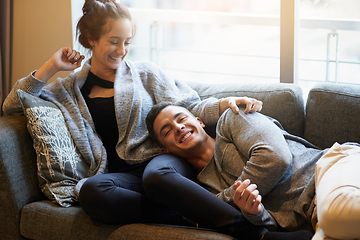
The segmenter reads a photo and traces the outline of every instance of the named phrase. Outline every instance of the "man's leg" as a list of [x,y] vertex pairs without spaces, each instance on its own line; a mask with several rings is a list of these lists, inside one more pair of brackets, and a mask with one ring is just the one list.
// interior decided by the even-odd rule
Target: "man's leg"
[[360,238],[360,176],[359,172],[360,168],[360,147],[351,145],[340,145],[336,143],[317,163],[316,176],[317,212],[319,225],[326,236],[338,239],[349,239]]
[[248,222],[238,210],[219,199],[214,195],[196,183],[196,172],[182,159],[173,155],[165,154],[152,159],[144,171],[143,180],[144,188],[148,197],[159,203],[166,205],[175,210],[187,218],[199,224],[200,227],[211,228],[238,238],[245,239],[259,239],[266,232],[265,228],[253,225]]

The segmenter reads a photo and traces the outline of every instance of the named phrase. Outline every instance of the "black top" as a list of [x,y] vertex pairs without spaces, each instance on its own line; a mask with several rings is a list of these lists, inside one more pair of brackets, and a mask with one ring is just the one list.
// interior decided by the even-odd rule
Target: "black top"
[[120,159],[116,151],[116,145],[119,138],[118,129],[115,112],[114,97],[103,98],[101,97],[91,98],[88,96],[94,84],[104,88],[113,88],[114,83],[100,78],[95,75],[90,71],[87,78],[85,83],[81,90],[83,96],[86,102],[91,115],[95,125],[95,129],[98,134],[101,138],[105,148],[107,152],[108,166],[108,172],[128,172],[130,171],[141,176],[143,168],[138,168],[139,166],[128,165],[124,160]]

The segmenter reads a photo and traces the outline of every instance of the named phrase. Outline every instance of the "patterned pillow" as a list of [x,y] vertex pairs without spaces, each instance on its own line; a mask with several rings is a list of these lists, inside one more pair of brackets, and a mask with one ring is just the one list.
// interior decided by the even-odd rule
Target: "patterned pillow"
[[17,92],[25,114],[27,118],[27,128],[33,140],[33,145],[37,155],[37,169],[40,188],[46,197],[64,207],[68,207],[77,201],[77,197],[74,191],[75,187],[79,180],[87,177],[88,167],[81,159],[80,155],[75,146],[66,126],[62,113],[56,105],[50,102],[34,96],[19,89]]

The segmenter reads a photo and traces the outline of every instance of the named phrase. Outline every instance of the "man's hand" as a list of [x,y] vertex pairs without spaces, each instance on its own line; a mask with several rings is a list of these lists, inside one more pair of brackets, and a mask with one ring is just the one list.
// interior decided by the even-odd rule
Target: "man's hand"
[[260,195],[258,190],[256,184],[251,184],[250,180],[248,179],[247,179],[242,182],[240,181],[236,182],[235,187],[235,192],[234,196],[233,201],[241,210],[249,214],[257,215],[261,213],[262,209],[261,199],[262,199],[261,195]]

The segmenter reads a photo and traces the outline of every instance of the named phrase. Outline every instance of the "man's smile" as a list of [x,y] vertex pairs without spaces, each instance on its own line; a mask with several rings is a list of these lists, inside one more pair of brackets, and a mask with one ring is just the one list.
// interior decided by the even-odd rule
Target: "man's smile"
[[188,132],[188,133],[184,135],[184,136],[180,138],[180,143],[183,143],[187,138],[191,136],[192,132]]

